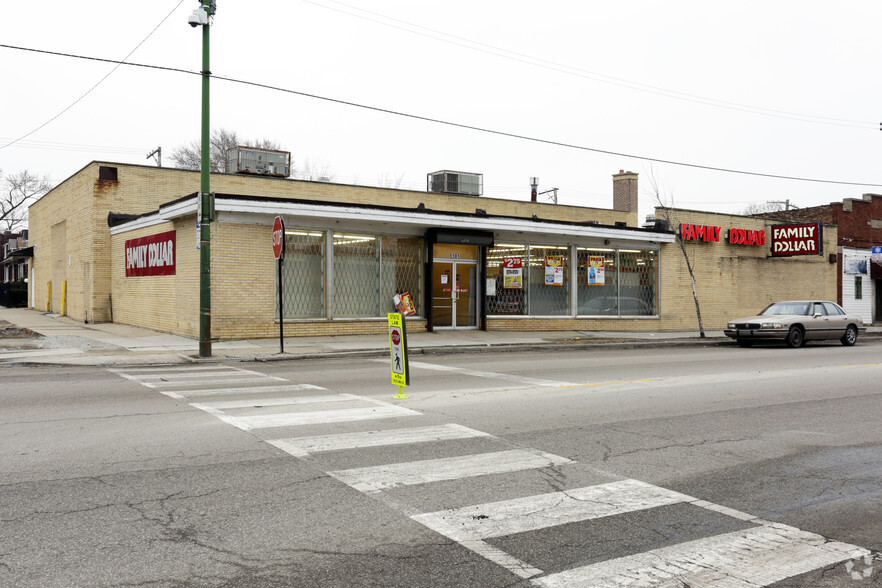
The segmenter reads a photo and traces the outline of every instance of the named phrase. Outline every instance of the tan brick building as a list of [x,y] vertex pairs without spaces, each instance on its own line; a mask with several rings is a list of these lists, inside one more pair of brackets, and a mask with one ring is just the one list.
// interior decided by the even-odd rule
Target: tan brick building
[[[273,337],[279,334],[278,264],[272,253],[272,223],[277,215],[285,221],[284,259],[282,263],[282,319],[285,336],[386,332],[386,313],[394,311],[393,296],[409,293],[415,312],[408,319],[408,329],[481,328],[491,330],[695,330],[698,325],[684,249],[692,266],[705,329],[721,329],[730,317],[754,313],[772,300],[810,297],[836,299],[837,272],[825,252],[836,250],[836,226],[823,226],[822,254],[772,258],[767,235],[774,223],[763,219],[673,209],[656,211],[667,222],[643,229],[637,218],[637,174],[622,172],[613,176],[613,209],[589,208],[443,193],[388,189],[249,175],[211,174],[217,216],[211,224],[211,338]],[[199,333],[199,258],[196,223],[199,172],[93,161],[30,207],[30,303],[33,308],[64,313],[77,320],[131,324],[194,337]],[[683,224],[690,226],[682,250],[675,234]]]

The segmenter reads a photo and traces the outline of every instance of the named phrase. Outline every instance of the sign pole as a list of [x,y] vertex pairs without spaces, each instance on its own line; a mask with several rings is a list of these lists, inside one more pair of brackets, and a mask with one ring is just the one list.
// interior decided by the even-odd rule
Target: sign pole
[[281,217],[277,216],[274,220],[272,231],[272,242],[274,255],[277,260],[278,303],[279,319],[280,354],[284,354],[284,329],[283,306],[283,273],[284,243],[285,235],[284,223]]
[[403,314],[397,313],[387,313],[390,341],[391,379],[392,384],[398,386],[398,393],[393,397],[396,399],[406,399],[408,398],[404,391],[404,387],[410,384],[409,377],[409,367],[407,357],[406,326]]
[[282,291],[283,293],[282,278],[283,274],[282,270],[283,258],[280,256],[277,261],[278,273],[278,288],[279,310],[279,326],[280,348],[280,354],[284,354],[284,345],[283,308]]

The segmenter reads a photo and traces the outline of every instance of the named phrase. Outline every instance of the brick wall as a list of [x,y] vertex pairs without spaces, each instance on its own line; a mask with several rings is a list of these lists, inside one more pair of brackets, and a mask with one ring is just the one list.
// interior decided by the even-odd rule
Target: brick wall
[[[93,162],[31,206],[31,243],[35,248],[35,278],[28,286],[34,289],[36,308],[60,309],[61,281],[68,280],[67,315],[80,320],[122,322],[197,338],[199,329],[199,267],[194,216],[112,236],[107,225],[108,212],[135,214],[154,212],[162,204],[199,191],[199,172]],[[828,263],[826,252],[835,252],[838,235],[835,227],[825,227],[825,256],[770,259],[768,246],[739,246],[721,242],[688,243],[685,248],[693,265],[705,329],[722,329],[729,318],[755,313],[771,300],[814,297],[836,300],[836,265]],[[212,223],[212,338],[277,337],[274,284],[275,260],[268,254],[271,227],[236,223]],[[596,220],[603,224],[636,220],[636,212],[629,212],[353,186],[249,176],[212,175],[212,190],[219,193],[407,207],[469,212],[480,206],[490,214],[569,221]],[[487,327],[492,330],[695,330],[698,326],[688,271],[678,244],[662,244],[659,256],[659,317],[633,319],[521,318],[489,319]],[[124,240],[173,229],[177,231],[177,275],[125,278]],[[286,321],[285,336],[386,333],[385,320],[337,320]],[[775,220],[690,211],[657,209],[657,219],[670,218],[672,229],[683,222],[723,227],[723,237],[728,227],[767,231]],[[118,170],[118,180],[98,180],[100,165],[112,165]],[[412,331],[425,330],[425,321],[417,319],[407,324]],[[52,301],[46,301],[46,281],[52,281]],[[877,197],[866,202],[876,207]],[[864,202],[854,202],[853,210]]]

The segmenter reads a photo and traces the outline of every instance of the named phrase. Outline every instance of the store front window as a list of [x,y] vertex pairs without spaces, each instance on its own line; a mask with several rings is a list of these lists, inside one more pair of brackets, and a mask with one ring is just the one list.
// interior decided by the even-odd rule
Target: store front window
[[[657,302],[658,256],[656,251],[606,248],[593,248],[515,244],[498,244],[487,251],[487,268],[488,290],[484,300],[487,315],[553,316],[657,316]],[[574,297],[575,310],[571,308],[570,301]]]
[[529,261],[528,302],[529,314],[535,316],[562,316],[569,315],[569,294],[570,288],[569,267],[569,247],[547,247],[530,245],[529,250]]
[[[324,247],[325,233],[319,231],[285,230],[285,251],[282,265],[283,281],[283,311],[285,319],[321,318],[325,315],[324,302]],[[277,283],[275,292],[279,292]]]
[[577,311],[579,315],[590,315],[613,316],[618,314],[617,255],[615,249],[587,249],[579,248],[577,252]]
[[524,276],[526,271],[527,245],[509,244],[498,244],[487,251],[486,262],[486,275],[488,280],[493,286],[488,289],[486,300],[486,314],[491,315],[527,315],[526,294],[527,290]]
[[[387,313],[395,311],[393,296],[408,291],[415,306],[417,315],[421,315],[422,253],[422,239],[418,238],[335,232],[330,235],[332,245],[330,256],[324,256],[326,233],[317,231],[287,230],[286,235],[286,249],[283,263],[284,319],[328,318],[329,314],[336,318],[366,318],[385,317]],[[326,299],[333,299],[326,308]]]
[[594,249],[578,248],[578,283],[577,288],[578,314],[592,316],[652,316],[657,314],[657,253],[653,251],[618,249],[620,250],[598,248]]

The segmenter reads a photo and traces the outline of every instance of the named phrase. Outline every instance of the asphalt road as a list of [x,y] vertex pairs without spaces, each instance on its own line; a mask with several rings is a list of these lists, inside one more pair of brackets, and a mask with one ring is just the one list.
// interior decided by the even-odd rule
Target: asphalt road
[[814,343],[803,349],[715,347],[493,353],[413,356],[407,401],[393,399],[388,360],[346,358],[264,363],[224,363],[108,369],[13,367],[0,371],[0,586],[475,586],[865,586],[882,584],[882,431],[878,425],[882,411],[882,346],[866,340],[854,348]]

